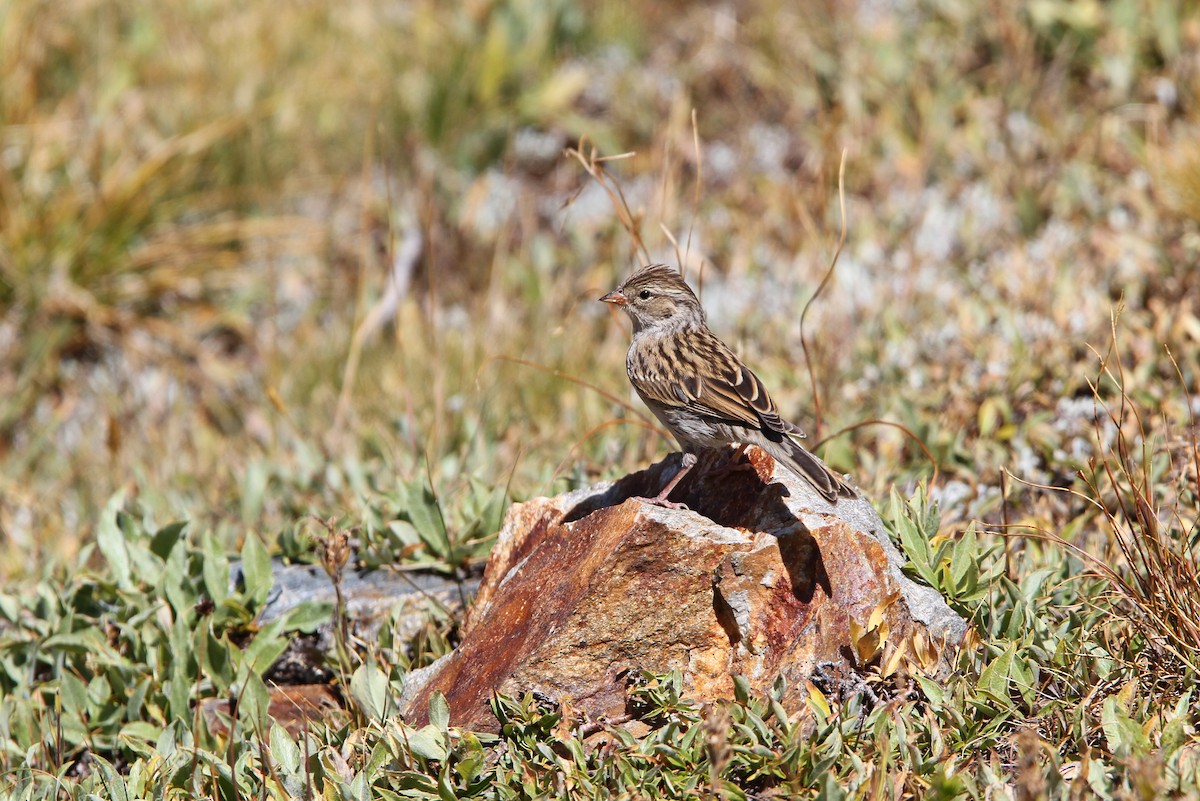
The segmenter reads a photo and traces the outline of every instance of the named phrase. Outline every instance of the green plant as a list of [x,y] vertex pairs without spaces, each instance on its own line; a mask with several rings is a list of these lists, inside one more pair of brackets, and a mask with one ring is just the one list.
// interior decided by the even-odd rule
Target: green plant
[[42,581],[33,595],[0,596],[0,613],[5,623],[0,650],[0,687],[3,691],[2,757],[5,771],[22,783],[38,776],[80,776],[90,764],[128,765],[184,738],[196,744],[215,742],[198,714],[202,698],[235,698],[239,718],[252,728],[266,726],[266,689],[261,677],[286,647],[289,632],[311,630],[329,616],[329,610],[306,603],[261,628],[253,623],[273,584],[270,560],[256,535],[247,536],[241,555],[243,586],[231,590],[228,559],[210,536],[190,542],[181,523],[154,528],[125,509],[122,495],[112,498],[101,521],[96,544],[107,568],[99,573],[86,568],[93,548],[84,549],[79,568],[68,578],[64,572]]

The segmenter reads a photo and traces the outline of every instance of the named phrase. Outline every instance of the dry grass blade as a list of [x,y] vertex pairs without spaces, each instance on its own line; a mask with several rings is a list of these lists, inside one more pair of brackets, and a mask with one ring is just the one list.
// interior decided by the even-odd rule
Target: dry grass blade
[[593,391],[605,399],[620,406],[627,411],[649,424],[649,419],[629,402],[620,398],[612,393],[602,389],[591,383],[565,372],[530,361],[515,357],[503,356],[494,356],[487,359],[479,368],[479,373],[496,361],[511,363],[545,372],[557,378],[561,378]]
[[[612,156],[600,156],[595,147],[587,147],[587,137],[582,137],[577,147],[566,149],[565,155],[577,160],[588,174],[606,193],[622,225],[628,232],[644,260],[649,261],[650,255],[640,233],[640,224],[631,210],[618,181],[609,174],[605,168],[605,163],[632,157],[634,153],[628,152]],[[570,205],[578,195],[578,191],[563,206]]]
[[847,225],[844,186],[846,152],[843,148],[839,168],[838,187],[841,224],[838,245],[832,257],[828,268],[817,288],[802,309],[799,326],[801,345],[805,358],[806,366],[809,376],[814,408],[814,422],[813,429],[814,437],[819,437],[822,421],[821,402],[807,339],[804,333],[804,323],[810,307],[824,289],[832,277],[847,238]]

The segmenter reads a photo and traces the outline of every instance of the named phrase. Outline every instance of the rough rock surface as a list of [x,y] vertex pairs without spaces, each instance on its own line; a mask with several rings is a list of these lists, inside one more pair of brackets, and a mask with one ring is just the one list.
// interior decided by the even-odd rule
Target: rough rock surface
[[628,677],[642,671],[682,670],[685,695],[698,700],[733,697],[733,676],[743,674],[754,690],[765,693],[781,675],[787,686],[783,707],[796,711],[805,703],[805,679],[836,666],[842,675],[853,675],[856,664],[850,621],[864,627],[878,608],[894,643],[920,632],[932,643],[955,645],[961,641],[966,625],[933,589],[914,584],[899,571],[905,560],[889,540],[880,519],[866,499],[843,500],[833,507],[762,452],[751,447],[746,468],[722,471],[719,464],[730,455],[714,453],[683,481],[671,498],[687,503],[688,510],[664,510],[629,497],[654,495],[679,464],[677,454],[643,472],[550,499],[536,499],[510,509],[456,651],[409,677],[402,708],[408,721],[423,725],[432,693],[442,691],[449,702],[452,723],[478,730],[497,728],[487,703],[494,691],[511,694],[533,691],[567,702],[593,719],[619,717],[625,710]]
[[[434,573],[349,569],[345,571],[342,583],[349,629],[356,638],[367,641],[376,640],[384,620],[389,620],[396,640],[406,641],[417,635],[433,615],[457,616],[477,589],[477,579],[456,582]],[[332,616],[313,633],[293,636],[284,652],[263,676],[270,686],[319,684],[331,681],[334,676],[326,655],[334,649],[334,621]],[[332,581],[320,566],[309,564],[287,564],[277,559],[272,563],[273,585],[265,607],[257,618],[258,625],[264,625],[288,613],[303,602],[325,603],[332,607],[337,599]],[[231,585],[238,586],[244,581],[240,562],[231,569]]]
[[[384,621],[389,620],[395,637],[400,640],[412,639],[433,615],[456,615],[476,589],[476,580],[456,582],[431,573],[348,569],[342,583],[349,629],[354,637],[364,640],[377,639]],[[336,728],[349,720],[338,692],[329,685],[335,673],[328,665],[327,653],[334,649],[334,622],[332,617],[311,634],[296,633],[289,641],[287,648],[263,676],[268,686],[269,716],[295,737],[322,722]],[[262,626],[286,614],[303,602],[334,604],[336,596],[332,581],[319,565],[289,565],[277,559],[272,563],[273,587],[257,622]],[[213,734],[228,734],[232,706],[228,699],[210,698],[199,704]],[[231,584],[236,587],[244,581],[241,563],[235,563],[231,572]]]

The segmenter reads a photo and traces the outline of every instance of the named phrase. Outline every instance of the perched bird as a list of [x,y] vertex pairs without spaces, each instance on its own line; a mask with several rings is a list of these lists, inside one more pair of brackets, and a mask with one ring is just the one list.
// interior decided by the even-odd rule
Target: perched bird
[[676,509],[684,505],[667,500],[668,495],[697,462],[696,450],[733,444],[758,446],[807,482],[826,500],[835,504],[839,497],[855,497],[857,492],[793,439],[806,436],[800,428],[781,418],[775,404],[758,377],[745,366],[732,351],[708,329],[702,305],[677,270],[661,264],[652,264],[637,271],[615,290],[598,299],[624,309],[633,320],[633,338],[625,360],[629,381],[647,406],[678,440],[684,452],[681,468],[656,497],[643,499],[655,504]]

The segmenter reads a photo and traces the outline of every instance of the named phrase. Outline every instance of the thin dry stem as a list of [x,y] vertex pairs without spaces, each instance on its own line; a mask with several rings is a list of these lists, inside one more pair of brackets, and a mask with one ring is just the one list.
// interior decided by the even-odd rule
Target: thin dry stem
[[[1195,530],[1195,509],[1182,509],[1184,492],[1175,491],[1172,509],[1163,511],[1159,500],[1170,482],[1188,487],[1187,471],[1177,470],[1168,448],[1166,473],[1156,479],[1153,467],[1155,453],[1147,436],[1142,411],[1129,395],[1117,335],[1118,310],[1111,315],[1111,344],[1103,356],[1093,347],[1099,361],[1099,379],[1087,383],[1094,397],[1094,436],[1100,452],[1078,476],[1085,490],[1049,487],[1013,477],[1027,486],[1062,491],[1088,504],[1105,524],[1124,566],[1112,565],[1107,558],[1090,553],[1055,534],[1042,535],[1079,556],[1118,593],[1132,611],[1129,619],[1159,652],[1168,654],[1195,674],[1200,672],[1200,624],[1200,565],[1188,535]],[[1188,408],[1190,465],[1200,467],[1194,417]],[[1100,384],[1105,377],[1114,385],[1118,396],[1114,404],[1103,397]],[[1111,424],[1116,440],[1107,446],[1103,423]],[[1177,375],[1186,397],[1186,384],[1176,364]],[[1137,445],[1130,442],[1130,427]],[[1193,486],[1192,498],[1199,495]]]
[[494,362],[501,361],[535,369],[584,387],[591,390],[607,400],[622,407],[622,408],[649,423],[649,419],[626,400],[620,398],[612,393],[602,389],[591,383],[563,371],[520,358],[501,355],[490,357],[483,362],[477,373],[476,379],[478,382],[478,376],[483,370]]
[[844,182],[846,155],[846,150],[843,148],[839,168],[838,187],[841,222],[839,241],[828,268],[817,288],[805,304],[800,317],[799,327],[801,344],[809,377],[814,409],[814,436],[819,437],[822,421],[822,407],[813,364],[804,330],[804,325],[809,309],[833,276],[847,237],[847,222],[845,205]]
[[[576,159],[591,178],[597,182],[608,196],[622,225],[630,235],[636,247],[646,261],[650,260],[650,254],[640,234],[640,227],[624,195],[619,182],[608,173],[604,166],[607,162],[625,159],[636,155],[632,151],[611,156],[601,156],[593,145],[585,155],[584,150],[587,143],[587,137],[583,136],[577,146],[564,151],[567,156]],[[564,203],[564,207],[570,205],[578,196],[578,192]]]

